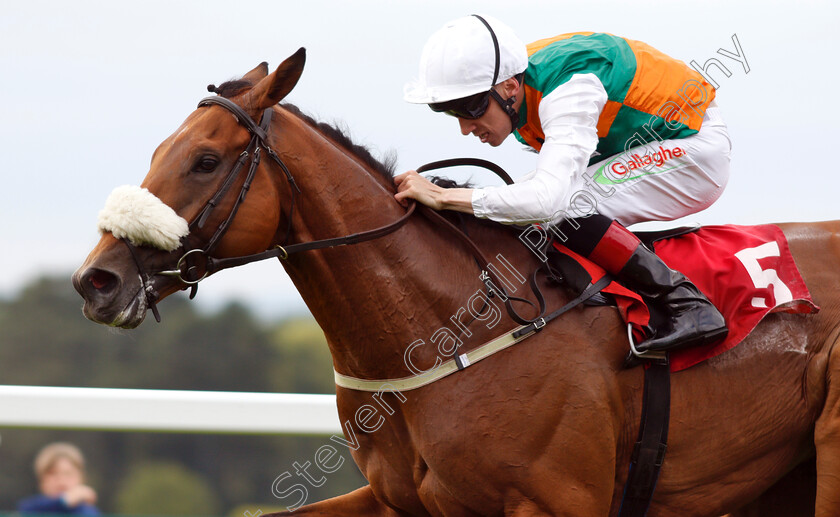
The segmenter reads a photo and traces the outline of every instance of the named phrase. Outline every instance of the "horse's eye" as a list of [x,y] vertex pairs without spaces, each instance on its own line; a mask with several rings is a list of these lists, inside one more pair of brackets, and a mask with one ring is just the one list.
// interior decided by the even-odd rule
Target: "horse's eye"
[[219,163],[217,159],[209,156],[205,156],[198,161],[194,169],[195,172],[204,173],[208,173],[213,172]]

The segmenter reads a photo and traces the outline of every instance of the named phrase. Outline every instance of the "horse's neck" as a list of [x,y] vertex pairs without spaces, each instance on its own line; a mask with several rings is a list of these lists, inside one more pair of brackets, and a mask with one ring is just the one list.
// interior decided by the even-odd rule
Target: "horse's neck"
[[[445,327],[459,335],[458,325],[451,320],[482,286],[475,262],[459,243],[418,214],[400,229],[384,237],[368,242],[296,255],[285,263],[287,271],[328,338],[336,367],[341,373],[370,378],[402,377],[412,373],[405,362],[405,350],[420,339],[427,346],[417,346],[412,353],[412,361],[420,368],[430,368],[439,355],[437,347],[443,337],[433,338],[435,332]],[[306,135],[288,143],[283,154],[301,190],[293,219],[294,242],[303,242],[346,235],[383,226],[396,220],[406,212],[393,198],[394,194],[356,158],[307,126]],[[472,317],[462,312],[460,320],[467,323]],[[481,335],[483,328],[470,327]]]

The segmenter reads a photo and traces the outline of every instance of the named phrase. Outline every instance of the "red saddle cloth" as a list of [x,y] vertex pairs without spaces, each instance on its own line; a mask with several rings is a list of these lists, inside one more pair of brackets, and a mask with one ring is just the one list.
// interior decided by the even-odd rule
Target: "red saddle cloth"
[[[728,336],[722,341],[705,346],[671,352],[671,371],[680,371],[731,349],[743,340],[767,314],[772,312],[815,313],[820,309],[815,305],[790,253],[786,239],[780,228],[774,225],[745,226],[725,225],[703,227],[693,232],[659,241],[654,244],[655,251],[670,267],[683,273],[709,298],[725,317],[729,330]],[[637,342],[643,338],[643,328],[649,321],[648,309],[639,295],[614,282],[603,290],[612,294],[624,319],[633,326],[633,334]],[[558,250],[579,260],[595,281],[605,274],[604,269],[556,244]]]

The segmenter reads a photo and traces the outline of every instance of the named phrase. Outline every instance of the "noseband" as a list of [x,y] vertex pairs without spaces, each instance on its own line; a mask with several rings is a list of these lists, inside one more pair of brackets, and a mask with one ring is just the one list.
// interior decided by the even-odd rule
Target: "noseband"
[[[190,299],[195,297],[199,282],[211,274],[225,269],[271,258],[286,260],[290,255],[303,251],[353,244],[382,237],[400,228],[413,213],[416,205],[412,201],[405,215],[394,222],[379,228],[346,236],[309,242],[286,245],[292,230],[292,218],[295,206],[296,194],[301,192],[288,168],[268,143],[268,133],[273,113],[273,107],[266,108],[258,125],[239,105],[224,97],[212,96],[200,100],[198,107],[218,105],[232,113],[239,124],[245,127],[251,135],[250,141],[238,158],[219,188],[189,225],[190,232],[181,247],[186,247],[186,240],[194,230],[203,228],[213,211],[222,201],[236,181],[249,158],[250,162],[243,184],[230,212],[219,226],[203,248],[194,248],[187,251],[177,260],[176,269],[158,271],[147,275],[135,248],[126,237],[122,239],[136,264],[148,307],[152,310],[156,321],[160,322],[160,316],[156,306],[159,296],[150,279],[157,275],[174,277],[191,288]],[[262,149],[285,174],[291,189],[291,196],[286,233],[281,243],[266,251],[250,255],[230,258],[215,258],[211,255],[229,228],[248,192],[260,162]],[[203,258],[204,265],[200,268],[197,261]]]

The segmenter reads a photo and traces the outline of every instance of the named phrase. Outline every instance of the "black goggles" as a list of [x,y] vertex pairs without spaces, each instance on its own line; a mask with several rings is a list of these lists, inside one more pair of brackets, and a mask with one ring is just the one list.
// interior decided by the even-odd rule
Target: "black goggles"
[[428,105],[434,112],[442,112],[451,116],[472,120],[477,119],[484,115],[489,105],[490,91],[482,92],[466,97],[438,103],[432,103]]

